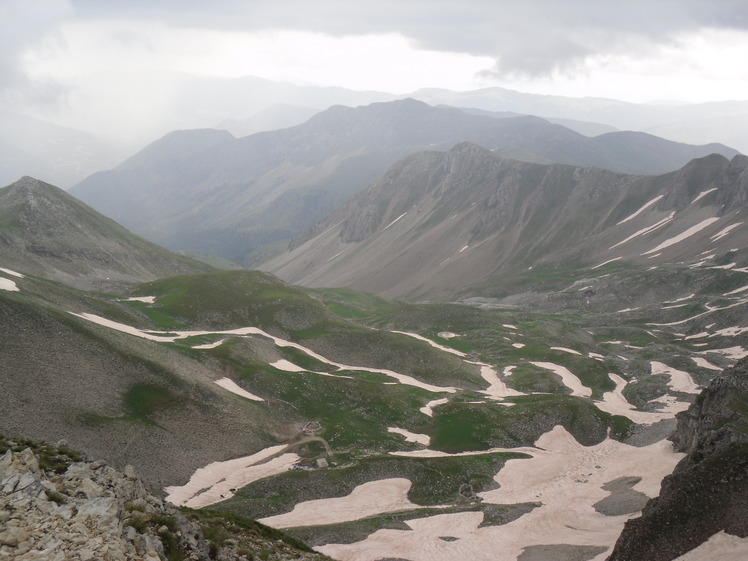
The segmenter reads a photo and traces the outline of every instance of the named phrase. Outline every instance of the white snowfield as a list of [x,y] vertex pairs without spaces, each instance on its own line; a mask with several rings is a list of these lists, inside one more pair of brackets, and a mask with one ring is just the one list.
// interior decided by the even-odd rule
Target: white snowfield
[[640,214],[649,207],[664,197],[664,195],[659,195],[646,203],[636,211],[622,220],[615,225],[620,225],[627,222],[631,220]]
[[[379,530],[362,541],[350,544],[330,544],[317,548],[321,552],[341,561],[374,561],[384,558],[400,558],[415,561],[453,561],[458,558],[474,561],[515,561],[525,548],[534,545],[557,544],[592,545],[608,548],[613,544],[629,516],[606,516],[595,511],[591,506],[609,495],[601,486],[620,477],[637,476],[643,478],[634,488],[651,497],[657,495],[662,478],[670,472],[683,455],[674,453],[669,442],[663,441],[640,449],[608,439],[593,447],[583,447],[562,427],[558,426],[539,438],[535,448],[522,449],[534,457],[526,459],[509,460],[495,478],[500,487],[496,490],[481,493],[484,504],[513,504],[538,501],[542,505],[506,525],[480,527],[484,517],[481,512],[446,514],[405,521],[410,530]],[[594,559],[600,561],[609,555],[607,550]],[[317,512],[325,512],[325,504],[319,501]],[[445,542],[444,537],[455,538]]]
[[0,290],[15,292],[19,292],[20,290],[14,281],[0,276]]
[[693,380],[689,373],[670,367],[661,362],[655,361],[650,362],[652,375],[661,374],[666,374],[670,376],[670,381],[667,385],[674,391],[695,394],[700,393],[701,389]]
[[742,538],[728,534],[723,531],[721,531],[716,534],[712,535],[708,540],[696,548],[677,558],[673,561],[745,561],[748,556],[748,538]]
[[719,232],[711,237],[710,240],[713,242],[717,241],[722,238],[726,236],[734,229],[743,224],[743,222],[738,222],[724,228],[724,229]]
[[152,304],[155,303],[155,296],[144,296],[140,297],[131,297],[126,299],[126,301],[135,301]]
[[178,506],[187,506],[191,508],[201,508],[231,498],[236,490],[254,481],[289,470],[301,458],[293,453],[281,453],[287,445],[277,445],[245,457],[219,462],[214,462],[196,471],[185,485],[168,487],[164,490],[167,492],[166,500]]
[[481,392],[486,395],[491,399],[497,400],[501,400],[506,397],[524,395],[524,393],[509,388],[499,377],[495,368],[490,365],[481,363],[474,363],[480,366],[481,375],[485,381],[489,383],[489,387]]
[[[460,357],[467,357],[466,353],[457,350],[440,344],[418,334],[409,332],[393,330],[392,333],[395,333],[409,336],[427,343],[428,344],[433,347],[448,353],[453,354]],[[438,335],[442,336],[443,332]]]
[[571,395],[579,397],[590,397],[592,393],[591,388],[583,385],[577,376],[576,376],[564,366],[559,365],[549,362],[530,362],[535,366],[549,370],[560,376],[564,384],[573,391]]
[[433,408],[439,405],[446,404],[449,400],[448,398],[441,398],[439,399],[433,400],[429,402],[423,407],[420,408],[419,411],[428,416],[433,418]]
[[248,392],[242,388],[232,380],[225,377],[215,381],[214,383],[223,388],[235,394],[246,398],[251,400],[264,402],[264,399]]
[[277,528],[283,528],[340,523],[356,520],[369,516],[385,513],[422,508],[408,499],[407,494],[412,484],[408,479],[400,478],[393,478],[368,482],[358,486],[347,496],[337,498],[313,500],[297,504],[291,512],[257,520],[262,523]]
[[[639,448],[608,439],[595,446],[583,447],[560,425],[538,438],[534,447],[504,448],[454,454],[429,449],[430,436],[391,426],[386,430],[425,447],[421,450],[389,452],[395,457],[432,458],[511,452],[527,454],[531,458],[511,460],[494,476],[499,488],[479,494],[484,504],[539,503],[532,511],[505,525],[480,527],[484,517],[480,511],[437,515],[405,521],[410,530],[378,530],[360,542],[348,544],[327,544],[316,549],[341,561],[375,561],[382,558],[400,558],[415,561],[451,561],[469,556],[470,561],[515,561],[525,548],[534,545],[561,544],[606,547],[593,561],[605,559],[627,519],[637,515],[607,516],[595,511],[593,505],[611,495],[601,487],[621,477],[641,477],[634,489],[650,497],[657,496],[662,478],[670,473],[682,455],[674,453],[668,440]],[[412,483],[406,478],[389,478],[360,484],[345,496],[298,503],[288,512],[261,521],[279,528],[348,522],[372,516],[421,508],[407,498]],[[232,497],[236,490],[256,480],[288,471],[300,458],[279,444],[243,458],[213,463],[196,471],[187,484],[166,488],[168,500],[178,505],[201,508]],[[237,336],[256,335],[269,338],[279,347],[291,347],[340,370],[383,373],[399,382],[442,394],[419,409],[424,415],[433,416],[435,407],[448,403],[456,388],[435,386],[392,371],[338,364],[303,346],[270,335],[257,328],[249,327],[219,332],[186,331],[174,332],[145,331],[89,314],[73,315],[128,334],[164,343],[199,335]],[[594,404],[601,410],[628,418],[638,424],[649,425],[687,408],[688,404],[668,394],[654,400],[663,406],[656,412],[637,411],[622,395],[627,382],[622,376],[610,373],[616,388]],[[509,377],[516,365],[504,366],[501,377],[493,365],[467,360],[478,368],[488,387],[482,391],[486,398],[507,406],[506,397],[526,395],[508,387],[502,378]],[[651,361],[652,374],[667,374],[671,391],[695,394],[701,390],[688,373],[656,361]],[[593,391],[566,367],[551,362],[527,362],[557,374],[575,397],[589,398]],[[227,377],[214,382],[237,396],[262,401]],[[310,372],[282,358],[271,364],[281,372]],[[465,358],[465,354],[416,334],[404,332],[443,351]],[[710,350],[703,353],[721,353],[731,359],[747,353],[741,346],[727,349]],[[709,546],[723,552],[731,548],[716,536]],[[557,346],[555,350],[577,355],[579,351]],[[693,361],[700,367],[712,364],[699,357]],[[708,305],[706,314],[717,309]],[[726,556],[723,561],[736,561]]]
[[701,357],[690,357],[700,367],[715,371],[721,371],[722,368],[714,365],[705,359]]
[[405,438],[405,441],[410,442],[419,443],[427,446],[430,444],[431,438],[430,436],[423,434],[414,433],[410,431],[404,429],[393,427],[388,427],[388,432],[401,435]]
[[591,270],[597,269],[603,267],[603,266],[608,264],[622,259],[622,257],[616,257],[611,259],[592,267],[591,266]]
[[669,216],[650,226],[641,229],[619,242],[610,247],[609,246],[609,251],[624,244],[631,240],[641,236],[645,235],[658,229],[662,227],[666,224],[673,220],[676,212],[671,212]]
[[10,269],[0,267],[0,272],[4,273],[8,275],[17,277],[18,278],[24,278],[26,277],[22,274]]
[[602,401],[596,401],[595,404],[599,409],[614,415],[618,415],[627,417],[635,423],[645,425],[650,425],[665,419],[672,418],[675,414],[688,408],[689,404],[686,402],[681,402],[673,400],[665,403],[665,407],[656,412],[649,412],[637,411],[634,406],[628,402],[622,393],[628,382],[618,375],[613,373],[609,373],[610,378],[614,381],[616,387],[613,391],[605,393]]
[[689,228],[680,234],[664,241],[654,248],[641,254],[642,256],[652,254],[682,241],[694,235],[715,222],[719,220],[719,217],[713,217],[704,220],[701,222]]
[[575,355],[577,355],[581,356],[581,353],[573,349],[558,346],[554,346],[549,348],[552,350],[556,350],[564,352]]

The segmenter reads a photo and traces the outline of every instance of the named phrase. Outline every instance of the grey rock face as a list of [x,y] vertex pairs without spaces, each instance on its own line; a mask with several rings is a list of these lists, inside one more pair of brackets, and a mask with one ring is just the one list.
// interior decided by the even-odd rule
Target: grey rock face
[[673,474],[664,479],[659,497],[651,500],[644,509],[641,517],[628,521],[608,561],[670,561],[698,546],[720,530],[743,538],[748,537],[748,359],[744,359],[714,379],[688,410],[678,415],[678,425],[672,439],[678,450],[688,455],[676,466]]
[[[62,561],[71,559],[120,561],[163,560],[175,554],[185,559],[198,560],[215,558],[229,561],[253,558],[254,552],[244,544],[241,552],[237,546],[238,540],[226,540],[224,545],[215,545],[206,540],[199,524],[186,518],[180,511],[147,492],[142,482],[131,469],[122,474],[101,462],[77,462],[70,465],[64,473],[47,472],[41,468],[38,458],[29,447],[20,452],[7,451],[0,459],[0,561]],[[321,555],[301,551],[285,544],[274,547],[274,559],[327,559]],[[262,544],[265,550],[270,540]]]

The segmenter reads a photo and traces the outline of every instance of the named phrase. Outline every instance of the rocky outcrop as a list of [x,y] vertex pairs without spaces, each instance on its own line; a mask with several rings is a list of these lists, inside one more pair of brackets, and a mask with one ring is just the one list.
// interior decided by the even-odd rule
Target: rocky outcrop
[[643,510],[642,516],[627,523],[608,561],[670,561],[695,548],[720,531],[743,538],[748,537],[748,359],[743,359],[734,367],[726,370],[712,381],[687,411],[678,415],[678,425],[671,439],[678,450],[687,454],[663,482],[659,497],[651,500]]
[[114,561],[198,560],[215,559],[230,561],[260,558],[274,560],[297,559],[326,559],[279,533],[248,520],[208,513],[181,511],[149,493],[131,468],[119,472],[102,462],[76,461],[59,450],[48,447],[40,454],[11,442],[10,447],[0,459],[0,560],[31,561],[99,560]]

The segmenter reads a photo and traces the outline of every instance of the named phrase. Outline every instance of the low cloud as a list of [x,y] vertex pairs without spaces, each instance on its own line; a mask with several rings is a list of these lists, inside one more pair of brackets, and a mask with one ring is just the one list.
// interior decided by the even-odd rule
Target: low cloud
[[66,0],[36,0],[32,2],[25,0],[4,0],[0,5],[0,22],[5,23],[0,30],[0,94],[8,107],[18,104],[44,104],[55,103],[64,95],[65,89],[62,85],[46,80],[37,81],[28,75],[24,63],[24,58],[29,50],[39,48],[54,35],[59,23],[73,14],[72,5]]
[[382,0],[375,2],[280,0],[273,2],[247,2],[243,0],[225,0],[219,3],[208,3],[195,0],[109,3],[76,0],[75,5],[79,15],[100,18],[126,16],[163,21],[171,25],[241,31],[280,29],[318,32],[334,36],[399,33],[420,48],[493,57],[497,63],[492,71],[499,75],[539,76],[572,71],[591,56],[641,51],[673,43],[680,34],[692,33],[704,28],[748,29],[748,5],[742,0],[511,0],[492,2],[470,2],[450,0]]

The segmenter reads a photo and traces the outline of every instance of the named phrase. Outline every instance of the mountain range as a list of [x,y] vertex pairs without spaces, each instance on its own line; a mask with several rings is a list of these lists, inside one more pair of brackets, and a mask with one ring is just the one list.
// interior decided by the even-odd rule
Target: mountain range
[[292,250],[261,266],[290,282],[310,286],[346,286],[393,297],[445,299],[479,291],[486,296],[505,295],[521,286],[528,272],[542,270],[593,270],[605,263],[645,266],[716,264],[727,257],[744,263],[748,232],[741,214],[748,185],[748,158],[739,155],[730,160],[716,154],[690,162],[680,170],[657,176],[633,176],[590,167],[536,164],[506,159],[474,144],[465,142],[446,152],[426,152],[407,157],[296,241]]
[[[108,462],[131,480],[132,466],[151,490],[179,507],[214,510],[196,517],[250,517],[285,531],[339,561],[394,559],[449,561],[469,555],[476,561],[549,559],[693,561],[694,557],[736,560],[748,550],[744,526],[745,398],[748,286],[748,230],[742,218],[748,197],[748,159],[725,146],[687,146],[632,132],[608,132],[591,138],[536,117],[470,113],[407,99],[356,108],[334,107],[295,127],[236,139],[225,130],[174,131],[109,172],[95,174],[68,193],[28,176],[0,190],[0,324],[1,432],[54,442]],[[248,262],[255,260],[270,272],[218,269],[146,242],[137,233],[187,249]],[[126,538],[131,544],[167,534],[146,511],[146,520]],[[18,460],[31,455],[14,447],[1,464],[17,475],[1,492],[16,492]],[[72,512],[67,498],[39,491],[45,509]],[[91,462],[66,472],[65,481],[102,468]],[[2,517],[15,529],[25,524],[18,509]],[[135,223],[133,234],[98,211]],[[0,532],[0,554],[13,555],[8,535]]]
[[693,158],[716,152],[732,158],[738,152],[720,145],[692,146],[674,143],[639,133],[615,132],[591,138],[533,116],[498,119],[443,107],[435,108],[411,99],[354,108],[336,106],[315,116],[302,125],[236,139],[226,132],[211,130],[180,131],[169,134],[110,171],[94,174],[69,191],[80,199],[140,235],[173,250],[191,250],[248,265],[264,259],[283,243],[318,221],[405,155],[428,149],[448,149],[458,142],[469,140],[498,153],[525,160],[601,167],[627,173],[658,173],[679,168]]

